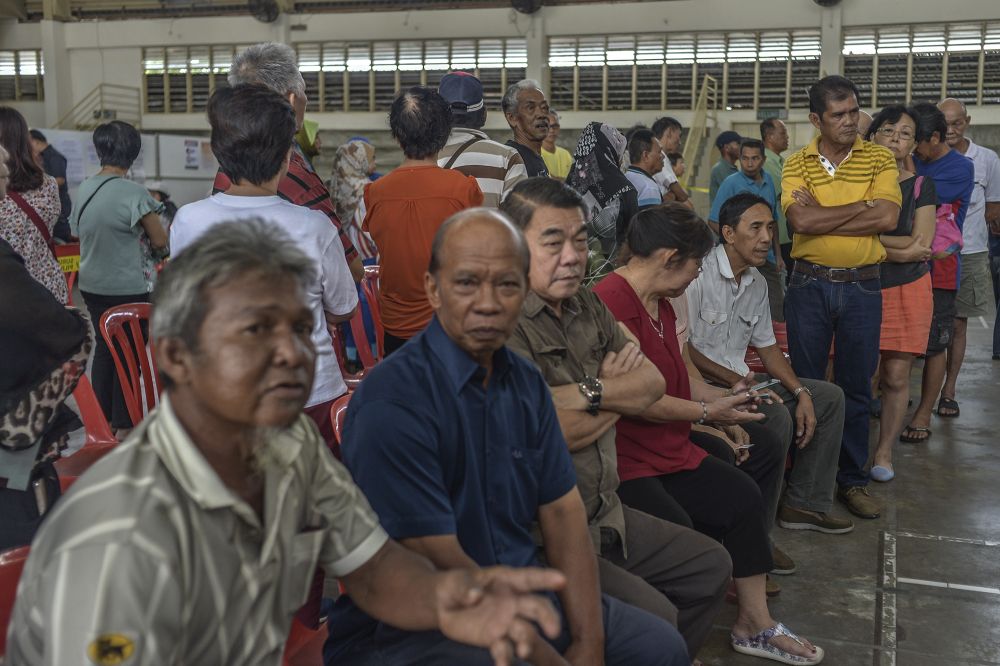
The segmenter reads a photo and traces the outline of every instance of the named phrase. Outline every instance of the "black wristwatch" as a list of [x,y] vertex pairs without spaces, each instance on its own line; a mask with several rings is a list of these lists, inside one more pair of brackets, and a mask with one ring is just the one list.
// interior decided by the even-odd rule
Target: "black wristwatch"
[[587,412],[592,415],[596,415],[599,411],[601,403],[603,390],[603,384],[597,377],[585,376],[583,380],[578,384],[581,394],[587,399],[588,403]]

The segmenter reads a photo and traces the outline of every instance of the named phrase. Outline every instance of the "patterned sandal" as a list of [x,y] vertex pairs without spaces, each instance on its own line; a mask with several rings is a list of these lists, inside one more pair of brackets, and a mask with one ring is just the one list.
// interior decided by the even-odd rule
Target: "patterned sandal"
[[741,638],[731,634],[731,645],[734,650],[741,653],[794,665],[808,665],[819,664],[824,659],[824,650],[818,646],[814,646],[815,655],[811,657],[805,657],[792,654],[770,643],[772,639],[778,636],[787,636],[805,648],[805,642],[783,624],[779,622],[778,624],[751,637]]

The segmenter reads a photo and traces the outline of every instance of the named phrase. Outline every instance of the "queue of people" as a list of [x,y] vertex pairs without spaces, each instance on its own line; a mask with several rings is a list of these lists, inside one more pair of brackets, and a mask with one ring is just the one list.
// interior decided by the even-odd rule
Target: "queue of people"
[[[738,606],[729,641],[736,652],[789,664],[819,664],[825,650],[792,630],[800,618],[775,618],[767,601],[781,589],[773,578],[808,568],[782,552],[776,527],[846,536],[855,524],[835,510],[835,498],[860,519],[876,519],[883,509],[866,486],[891,480],[894,442],[926,440],[934,400],[940,416],[959,416],[954,384],[965,348],[963,321],[982,312],[983,230],[999,223],[1000,161],[963,136],[970,120],[959,103],[886,107],[861,136],[858,90],[847,78],[826,76],[808,91],[814,140],[786,158],[788,132],[779,119],[761,123],[761,141],[723,132],[710,214],[702,220],[679,181],[681,124],[668,116],[624,132],[607,123],[589,122],[570,155],[556,146],[560,120],[537,81],[514,82],[501,105],[515,138],[503,145],[486,135],[483,84],[469,73],[449,73],[436,89],[418,86],[399,92],[387,119],[405,160],[374,182],[374,149],[362,139],[337,147],[329,186],[311,161],[320,142],[304,120],[307,93],[291,47],[272,43],[252,46],[235,57],[229,83],[208,100],[212,150],[221,166],[212,196],[177,209],[167,233],[159,219],[164,204],[124,176],[139,151],[139,133],[125,122],[108,122],[93,133],[102,171],[82,184],[69,223],[81,242],[80,288],[92,322],[117,303],[152,301],[151,338],[163,393],[160,404],[133,431],[99,335],[92,370],[95,392],[122,443],[81,478],[66,497],[34,509],[21,530],[3,530],[4,546],[32,543],[8,636],[11,664],[59,664],[104,649],[106,636],[142,663],[278,664],[293,617],[318,617],[317,568],[343,586],[327,617],[326,664],[513,663],[694,664],[728,595]],[[43,370],[72,378],[90,347],[86,317],[65,309],[65,281],[53,282],[49,236],[59,216],[58,184],[32,160],[26,124],[0,108],[0,269],[13,285],[33,280],[38,322],[62,320],[63,338],[26,341],[22,328],[0,333],[45,361],[4,390],[6,405]],[[335,329],[355,315],[362,261],[378,263],[385,356],[350,395],[334,351]],[[4,507],[31,504],[24,482],[52,480],[53,437],[39,437],[26,472],[0,493]],[[923,396],[911,423],[904,429],[909,375],[917,355],[925,355]],[[871,466],[868,438],[875,371],[881,387],[880,435]],[[339,431],[330,408],[347,394],[351,399]],[[765,371],[754,374],[745,360],[752,346]],[[788,356],[774,332],[787,321]],[[170,251],[161,275],[153,267]]]

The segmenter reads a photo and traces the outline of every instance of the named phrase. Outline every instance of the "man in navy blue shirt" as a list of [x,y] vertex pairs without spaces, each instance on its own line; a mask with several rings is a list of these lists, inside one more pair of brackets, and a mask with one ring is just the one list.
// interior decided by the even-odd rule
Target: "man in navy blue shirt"
[[[961,273],[961,254],[956,252],[945,258],[932,260],[932,284],[934,296],[934,310],[923,372],[921,400],[908,426],[904,429],[903,436],[911,443],[925,440],[930,437],[930,420],[935,401],[941,395],[936,409],[940,417],[955,417],[958,412],[954,397],[941,394],[947,371],[947,351],[953,339],[956,313],[956,303]],[[909,109],[917,122],[917,143],[913,160],[917,175],[933,179],[939,206],[952,205],[957,226],[962,230],[975,182],[973,161],[946,144],[947,125],[944,115],[933,103],[919,103]]]
[[[556,600],[564,616],[564,634],[550,644],[538,639],[532,654],[520,656],[535,664],[586,663],[672,665],[690,664],[683,640],[674,628],[660,618],[600,594],[596,563],[574,469],[545,380],[534,366],[503,347],[517,323],[527,289],[528,250],[522,235],[500,213],[474,208],[451,217],[436,234],[425,285],[435,316],[428,328],[373,370],[352,398],[345,423],[343,458],[389,534],[444,569],[502,564],[517,567],[537,563],[532,527],[537,521],[548,564],[564,572],[569,582]],[[437,632],[407,633],[374,621],[342,597],[330,617],[325,661],[337,664],[492,664],[489,653],[450,642]]]

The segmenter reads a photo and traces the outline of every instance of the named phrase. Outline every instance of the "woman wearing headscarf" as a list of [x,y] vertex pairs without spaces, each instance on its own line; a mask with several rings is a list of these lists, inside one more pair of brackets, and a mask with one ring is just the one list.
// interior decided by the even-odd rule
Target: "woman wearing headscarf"
[[627,140],[616,128],[605,123],[590,122],[580,136],[574,154],[574,161],[566,181],[567,185],[579,193],[590,212],[589,217],[590,235],[599,241],[601,250],[607,260],[613,260],[625,237],[628,223],[639,210],[637,192],[622,172],[622,162],[627,146]]
[[357,139],[353,139],[337,148],[333,159],[332,172],[329,188],[337,215],[355,247],[361,255],[363,262],[371,263],[377,257],[377,250],[371,238],[361,227],[365,214],[363,200],[364,188],[370,181],[370,174],[375,169],[374,149],[371,144]]

